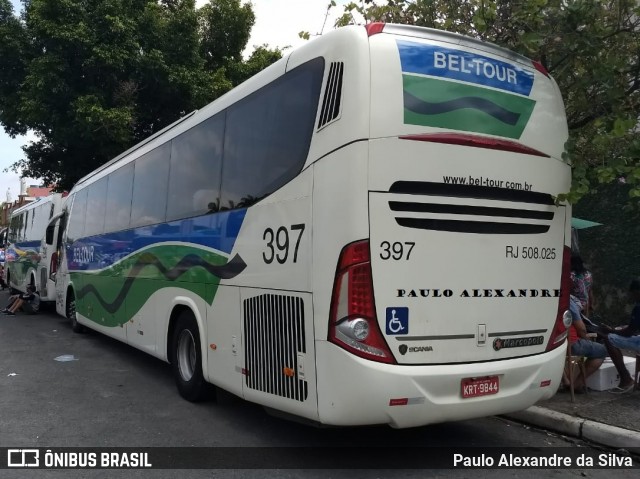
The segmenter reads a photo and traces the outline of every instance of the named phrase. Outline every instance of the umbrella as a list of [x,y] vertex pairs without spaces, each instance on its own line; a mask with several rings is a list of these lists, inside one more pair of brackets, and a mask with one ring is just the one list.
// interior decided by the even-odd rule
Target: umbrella
[[601,225],[603,224],[587,220],[574,217],[573,217],[571,221],[571,224],[572,228],[579,230]]

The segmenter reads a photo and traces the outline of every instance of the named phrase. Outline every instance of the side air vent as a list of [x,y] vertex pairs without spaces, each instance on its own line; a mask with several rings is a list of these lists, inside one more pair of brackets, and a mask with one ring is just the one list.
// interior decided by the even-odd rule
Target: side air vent
[[330,123],[339,118],[341,103],[342,87],[344,64],[343,62],[332,62],[330,68],[326,86],[324,96],[321,112],[318,124],[318,130]]
[[306,353],[304,319],[304,304],[301,298],[290,296],[266,294],[244,300],[244,327],[246,342],[245,355],[246,387],[299,401],[306,401],[308,394],[308,386],[306,381],[298,378],[298,353]]

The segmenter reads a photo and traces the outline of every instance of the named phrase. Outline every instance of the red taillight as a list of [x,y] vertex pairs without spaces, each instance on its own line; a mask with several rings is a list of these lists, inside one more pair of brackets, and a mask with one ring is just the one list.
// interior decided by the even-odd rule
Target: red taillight
[[368,239],[346,245],[341,252],[334,282],[330,316],[328,340],[342,348],[360,357],[379,362],[396,364],[378,325],[375,308],[369,246]]
[[367,32],[368,36],[371,36],[382,32],[385,26],[385,23],[381,22],[375,22],[365,25],[365,28]]
[[546,69],[542,64],[541,62],[537,61],[532,61],[533,66],[540,72],[545,75],[545,76],[550,77],[550,75]]
[[550,156],[538,150],[534,149],[513,141],[488,137],[467,134],[451,133],[436,133],[430,134],[405,135],[398,137],[401,139],[449,144],[507,151],[550,158]]
[[571,265],[570,263],[571,251],[570,247],[565,246],[563,250],[562,267],[560,291],[560,295],[556,320],[546,350],[550,351],[564,344],[564,341],[568,333],[568,327],[565,326],[564,319],[569,309],[570,291],[571,281],[570,277]]
[[50,268],[49,267],[50,275],[52,275],[57,272],[57,265],[58,253],[54,252],[51,257]]

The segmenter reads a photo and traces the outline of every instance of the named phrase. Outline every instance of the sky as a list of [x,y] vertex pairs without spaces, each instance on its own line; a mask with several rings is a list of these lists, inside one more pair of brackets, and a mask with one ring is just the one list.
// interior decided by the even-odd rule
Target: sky
[[[324,24],[324,32],[331,30],[337,16],[342,10],[341,6],[347,0],[336,0],[337,7],[332,9],[332,13],[325,22],[325,18],[330,0],[251,0],[256,18],[256,22],[252,30],[245,56],[253,50],[253,46],[267,44],[271,47],[289,47],[294,48],[306,42],[298,37],[299,31],[308,31],[312,36],[322,33]],[[19,175],[10,171],[4,171],[14,163],[24,158],[24,154],[21,147],[35,139],[35,135],[31,134],[13,139],[8,136],[0,126],[0,202],[5,201],[9,188],[11,200],[15,200],[20,191]],[[14,7],[14,12],[19,12],[21,8],[20,0],[10,0]],[[38,179],[27,179],[26,185],[39,184]],[[205,4],[205,0],[196,0],[197,5]]]

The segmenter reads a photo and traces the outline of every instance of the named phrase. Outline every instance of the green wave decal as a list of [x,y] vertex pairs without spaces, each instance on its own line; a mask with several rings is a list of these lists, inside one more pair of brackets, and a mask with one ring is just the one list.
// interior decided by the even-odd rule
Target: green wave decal
[[484,133],[516,139],[520,137],[529,120],[536,102],[529,98],[486,88],[445,80],[440,80],[404,74],[403,78],[404,94],[404,122],[410,124]]
[[76,306],[77,312],[104,326],[113,327],[125,324],[142,308],[152,294],[161,289],[169,286],[182,288],[198,295],[210,305],[213,301],[220,280],[235,277],[245,269],[246,265],[238,254],[228,263],[226,257],[200,248],[183,245],[159,245],[133,255],[97,273],[75,271],[70,274],[76,289]]
[[461,109],[468,108],[478,110],[486,113],[506,124],[515,125],[519,118],[519,114],[505,109],[486,99],[475,97],[463,97],[448,101],[440,102],[427,102],[417,98],[406,91],[404,93],[404,100],[405,108],[419,114],[426,115],[431,115],[450,112]]
[[27,282],[27,274],[30,269],[37,270],[40,259],[39,251],[32,249],[21,249],[14,247],[15,260],[6,262],[5,266],[11,274],[11,279],[13,284],[22,284]]

